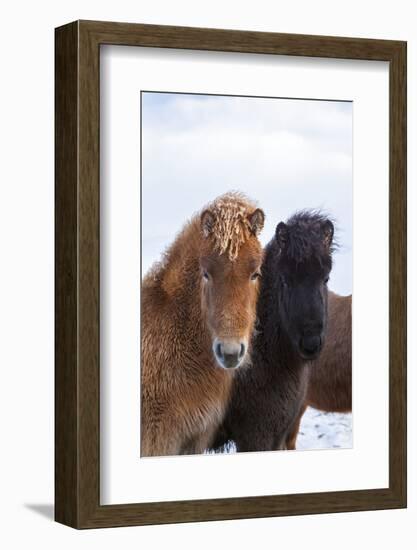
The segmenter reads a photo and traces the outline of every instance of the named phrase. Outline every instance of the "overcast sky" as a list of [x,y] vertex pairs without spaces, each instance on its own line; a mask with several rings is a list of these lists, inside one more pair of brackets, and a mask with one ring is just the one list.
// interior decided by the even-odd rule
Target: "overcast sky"
[[261,240],[265,245],[272,237],[278,222],[287,220],[296,210],[307,208],[321,208],[335,220],[340,249],[336,254],[329,287],[341,294],[350,294],[352,290],[352,103],[288,99],[215,96],[143,92],[142,97],[142,257],[143,275],[173,240],[187,219],[216,197],[230,190],[240,190],[256,201],[266,214],[266,221]]

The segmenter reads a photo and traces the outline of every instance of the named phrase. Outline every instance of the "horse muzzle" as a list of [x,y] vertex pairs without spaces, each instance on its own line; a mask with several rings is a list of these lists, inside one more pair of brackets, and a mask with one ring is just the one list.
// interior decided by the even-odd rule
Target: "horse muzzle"
[[309,360],[313,360],[317,358],[321,352],[322,346],[323,341],[321,335],[305,335],[300,339],[299,346],[299,352],[303,359]]
[[247,351],[247,344],[245,340],[221,340],[216,338],[213,343],[213,352],[219,366],[227,370],[239,367],[242,363]]

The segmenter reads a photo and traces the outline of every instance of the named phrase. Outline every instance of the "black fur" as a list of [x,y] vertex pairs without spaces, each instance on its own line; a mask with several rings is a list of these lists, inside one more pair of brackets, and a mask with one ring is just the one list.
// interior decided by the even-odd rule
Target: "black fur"
[[282,222],[277,226],[275,236],[266,247],[257,312],[257,325],[252,341],[251,364],[236,372],[230,401],[223,424],[217,434],[212,448],[219,448],[230,440],[235,442],[238,451],[255,451],[284,449],[286,437],[297,417],[304,401],[308,377],[308,363],[317,357],[324,342],[327,322],[327,280],[332,267],[333,237],[334,230],[332,222],[318,211],[300,211],[290,218],[286,224]]

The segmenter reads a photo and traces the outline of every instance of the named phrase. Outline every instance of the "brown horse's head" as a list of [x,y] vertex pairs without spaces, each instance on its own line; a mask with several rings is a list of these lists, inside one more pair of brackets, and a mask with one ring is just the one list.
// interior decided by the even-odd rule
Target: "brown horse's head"
[[247,200],[242,194],[230,193],[217,198],[201,215],[201,229],[203,237],[203,244],[200,255],[202,311],[212,338],[212,347],[217,363],[225,369],[236,368],[242,364],[246,355],[256,315],[256,307],[262,256],[262,248],[257,238],[264,225],[264,213]]

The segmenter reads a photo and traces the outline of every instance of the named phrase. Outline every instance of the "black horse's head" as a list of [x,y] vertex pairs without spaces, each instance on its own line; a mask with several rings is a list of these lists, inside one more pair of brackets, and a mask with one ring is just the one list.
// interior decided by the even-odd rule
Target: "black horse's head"
[[286,223],[280,222],[276,228],[275,239],[275,245],[278,249],[276,281],[279,298],[279,314],[281,327],[287,334],[296,352],[305,359],[311,360],[317,358],[323,346],[327,324],[327,301],[328,297],[327,284],[332,266],[332,260],[334,227],[332,222],[320,213],[315,211],[301,211],[292,216]]

